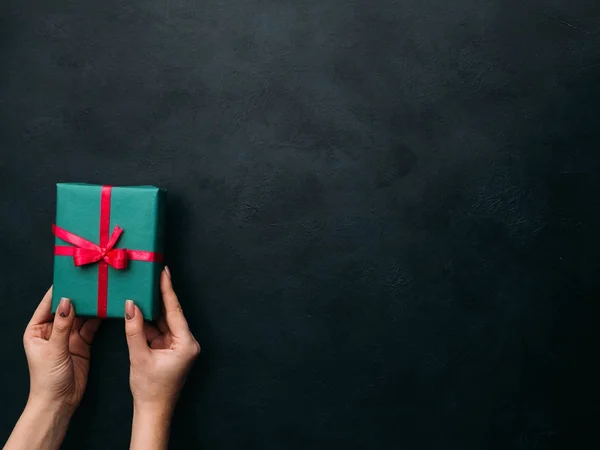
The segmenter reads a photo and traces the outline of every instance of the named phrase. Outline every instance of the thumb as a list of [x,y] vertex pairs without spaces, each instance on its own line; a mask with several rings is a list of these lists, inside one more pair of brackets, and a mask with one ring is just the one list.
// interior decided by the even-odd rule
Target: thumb
[[54,319],[50,340],[51,343],[56,346],[65,348],[68,350],[69,339],[71,331],[73,327],[75,316],[73,307],[72,307],[70,299],[66,298],[62,298],[57,309]]
[[144,328],[144,319],[140,309],[136,306],[132,300],[127,300],[125,307],[125,331],[127,342],[129,348],[130,360],[133,360],[142,356],[149,352],[149,348],[145,337]]

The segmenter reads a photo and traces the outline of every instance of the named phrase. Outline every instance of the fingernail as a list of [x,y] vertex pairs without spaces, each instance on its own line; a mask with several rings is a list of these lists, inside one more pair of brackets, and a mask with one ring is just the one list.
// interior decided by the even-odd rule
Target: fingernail
[[164,269],[169,278],[170,280],[171,278],[171,273],[169,268],[167,268],[169,267],[165,265]]
[[125,316],[127,320],[130,320],[134,318],[135,314],[135,309],[134,302],[131,300],[126,300],[125,311]]
[[60,317],[67,317],[70,313],[71,304],[70,299],[62,297],[61,300],[57,309],[57,313],[58,313]]

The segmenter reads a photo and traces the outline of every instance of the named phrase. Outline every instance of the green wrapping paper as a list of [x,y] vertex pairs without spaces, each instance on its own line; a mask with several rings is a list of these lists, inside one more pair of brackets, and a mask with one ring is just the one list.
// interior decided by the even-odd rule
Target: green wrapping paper
[[[55,240],[54,281],[52,309],[54,313],[62,297],[70,298],[78,316],[124,317],[125,300],[132,299],[138,306],[147,320],[155,319],[159,312],[159,284],[162,267],[165,203],[165,191],[152,186],[114,187],[76,183],[58,183],[57,187],[56,228],[55,233],[62,237],[61,229],[86,241],[77,246],[78,241],[69,242],[57,236]],[[123,230],[113,248],[105,242],[115,233],[117,225]],[[123,254],[127,256],[123,263]]]

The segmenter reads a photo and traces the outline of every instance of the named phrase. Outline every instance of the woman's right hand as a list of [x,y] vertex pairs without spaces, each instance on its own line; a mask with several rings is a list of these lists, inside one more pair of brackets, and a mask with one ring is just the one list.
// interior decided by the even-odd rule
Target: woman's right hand
[[[189,370],[200,352],[200,346],[190,331],[178,299],[173,289],[169,269],[162,270],[160,282],[165,314],[157,322],[158,329],[145,321],[141,311],[131,300],[127,300],[125,309],[126,313],[125,328],[130,358],[130,385],[134,402],[134,416],[131,448],[166,448],[170,419]],[[163,428],[164,436],[156,436],[157,428]]]

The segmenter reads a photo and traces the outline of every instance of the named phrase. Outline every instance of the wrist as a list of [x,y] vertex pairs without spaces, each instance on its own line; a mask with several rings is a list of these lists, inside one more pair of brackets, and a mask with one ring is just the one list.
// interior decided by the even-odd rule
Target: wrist
[[167,450],[168,444],[172,412],[172,408],[165,404],[154,405],[148,404],[134,403],[134,409],[130,450]]
[[141,419],[147,422],[162,424],[170,424],[171,417],[173,413],[174,408],[167,403],[140,403],[134,401],[134,421],[137,419]]
[[59,448],[63,440],[68,428],[73,409],[66,407],[60,402],[48,401],[38,397],[30,396],[26,406],[4,448],[12,450],[31,449],[42,449],[55,450]]
[[29,395],[25,410],[26,411],[38,414],[47,414],[58,419],[69,421],[74,413],[76,406],[71,405],[67,402],[59,399],[48,399],[41,397]]

